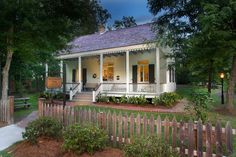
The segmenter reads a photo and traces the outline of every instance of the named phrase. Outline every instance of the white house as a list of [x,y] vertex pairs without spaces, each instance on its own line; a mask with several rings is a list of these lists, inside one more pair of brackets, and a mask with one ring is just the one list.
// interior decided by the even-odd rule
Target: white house
[[76,38],[70,43],[70,50],[58,54],[57,58],[66,64],[66,72],[67,90],[70,90],[70,97],[72,100],[75,95],[83,94],[85,92],[92,95],[93,101],[95,101],[96,96],[99,94],[105,94],[109,96],[113,96],[120,97],[124,95],[129,96],[133,96],[144,95],[148,98],[152,98],[159,95],[164,92],[172,92],[176,90],[175,75],[175,71],[173,65],[174,60],[166,57],[167,54],[172,52],[170,48],[156,47],[155,34],[151,29],[151,24],[137,25],[135,27],[109,31],[105,31],[102,29],[97,33]]

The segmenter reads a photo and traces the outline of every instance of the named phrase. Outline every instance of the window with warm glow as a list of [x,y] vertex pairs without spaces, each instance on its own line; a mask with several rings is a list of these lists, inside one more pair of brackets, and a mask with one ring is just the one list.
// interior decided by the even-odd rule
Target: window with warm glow
[[138,82],[148,82],[149,80],[149,64],[148,60],[141,60],[143,61],[138,61]]
[[113,81],[114,79],[114,64],[112,63],[106,63],[108,64],[104,64],[103,67],[103,81]]

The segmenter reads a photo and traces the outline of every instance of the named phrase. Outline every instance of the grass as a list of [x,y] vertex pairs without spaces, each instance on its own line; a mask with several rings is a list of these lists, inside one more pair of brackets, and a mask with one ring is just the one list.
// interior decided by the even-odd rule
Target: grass
[[0,151],[0,157],[11,157],[11,155],[6,151]]
[[[236,117],[234,116],[218,114],[213,110],[219,107],[223,107],[221,103],[221,97],[219,96],[220,92],[220,89],[212,89],[211,97],[213,98],[213,101],[210,113],[209,114],[209,119],[212,123],[216,123],[217,120],[221,120],[224,126],[228,120],[229,121],[230,121],[233,128],[236,128]],[[176,92],[184,97],[188,99],[191,97],[191,93],[196,89],[199,89],[207,91],[207,88],[205,88],[197,86],[192,86],[188,85],[190,86],[181,86],[177,88]],[[236,107],[236,97],[235,100],[234,106]]]
[[38,110],[37,109],[37,104],[39,93],[35,93],[31,94],[26,94],[25,97],[29,97],[30,98],[29,103],[31,103],[31,104],[30,108],[26,109],[24,108],[16,109],[14,112],[14,118],[15,122],[18,122],[19,121],[34,111]]

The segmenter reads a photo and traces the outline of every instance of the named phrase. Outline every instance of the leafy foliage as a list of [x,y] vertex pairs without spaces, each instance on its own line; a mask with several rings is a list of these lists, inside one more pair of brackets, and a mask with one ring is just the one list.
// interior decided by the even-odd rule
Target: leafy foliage
[[35,144],[37,142],[37,138],[40,137],[44,136],[45,137],[55,138],[58,139],[62,137],[62,131],[63,127],[61,123],[57,120],[49,117],[40,117],[40,118],[28,124],[29,125],[25,128],[25,132],[21,135],[23,135],[23,138],[28,140],[33,144]]
[[102,130],[95,126],[91,125],[81,126],[77,124],[67,128],[63,134],[64,140],[63,148],[68,151],[73,151],[77,153],[78,154],[85,152],[92,154],[96,151],[100,151],[104,149],[107,143],[108,137],[108,136],[104,130]]
[[127,28],[132,27],[137,25],[135,20],[133,16],[126,16],[128,17],[124,16],[123,16],[122,20],[115,20],[113,26],[115,29]]
[[[213,1],[209,0],[191,0],[187,1],[177,0],[173,1],[169,0],[164,1],[154,0],[148,0],[148,5],[150,12],[154,15],[158,15],[154,20],[153,30],[155,30],[158,38],[159,44],[168,45],[173,47],[174,54],[170,54],[171,57],[176,57],[176,64],[180,64],[176,70],[184,70],[180,67],[189,68],[184,71],[190,71],[190,75],[186,76],[194,78],[200,82],[206,82],[208,79],[209,89],[209,93],[213,77],[216,77],[220,71],[231,72],[230,77],[236,76],[232,73],[236,70],[232,63],[236,55],[235,39],[236,21],[235,17],[236,13],[235,1],[231,0],[224,0],[226,1],[217,0]],[[234,86],[235,83],[231,83],[236,81],[230,81],[231,86],[228,87]],[[178,79],[184,80],[183,79],[186,75],[179,75],[183,77]],[[234,78],[229,80],[235,80]],[[232,89],[229,88],[231,91],[232,94]]]
[[133,142],[133,143],[125,145],[124,148],[125,156],[130,157],[180,157],[180,155],[175,151],[171,149],[169,145],[160,140],[157,136],[149,136],[147,137],[135,138]]
[[[41,93],[39,97],[41,98],[45,98],[47,100],[53,100],[54,99],[59,100],[63,100],[64,96],[65,95],[61,92],[56,93],[44,92],[45,93]],[[68,95],[66,98],[68,99]]]
[[208,114],[211,104],[213,101],[213,100],[207,92],[202,90],[195,90],[197,91],[193,91],[190,101],[191,101],[185,108],[185,110],[189,112],[193,119],[197,120],[201,119],[204,123],[205,122],[208,120]]
[[[21,79],[28,79],[35,78],[42,81],[42,68],[45,62],[49,62],[53,55],[51,55],[59,50],[66,49],[69,51],[70,47],[66,44],[75,37],[85,34],[94,33],[97,29],[99,23],[104,24],[111,16],[106,9],[102,8],[99,1],[95,0],[90,1],[84,0],[28,0],[0,0],[0,22],[1,20],[0,29],[0,66],[4,65],[6,71],[3,73],[4,83],[3,81],[4,86],[8,86],[8,79],[9,69],[11,62],[12,54],[13,56],[13,62],[21,62],[12,67],[11,71],[14,76],[10,76],[11,79],[18,78],[19,74]],[[7,88],[2,88],[2,94],[5,102],[7,98]],[[9,57],[6,57],[8,53]],[[19,68],[14,69],[15,67]]]
[[113,97],[109,97],[106,95],[99,95],[97,98],[97,102],[103,102],[110,103],[108,102],[119,103],[123,103],[123,104],[127,103],[132,104],[136,104],[143,105],[148,103],[147,98],[146,100],[145,95],[141,95],[137,97],[133,96],[129,97],[123,96],[119,98]]
[[156,105],[161,105],[169,107],[173,106],[178,100],[182,99],[181,96],[174,92],[170,93],[165,93],[161,94],[159,97],[154,97],[152,101],[153,104]]
[[96,101],[99,102],[104,102],[109,103],[109,97],[106,95],[99,94],[97,97]]

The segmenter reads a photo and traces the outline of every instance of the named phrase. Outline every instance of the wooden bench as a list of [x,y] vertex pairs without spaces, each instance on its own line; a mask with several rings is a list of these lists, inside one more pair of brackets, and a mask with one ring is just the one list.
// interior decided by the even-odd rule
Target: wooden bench
[[21,107],[25,108],[29,108],[31,105],[32,104],[27,101],[31,99],[27,97],[24,98],[15,98],[14,101],[14,106],[15,110],[17,108],[23,108]]
[[87,91],[91,91],[95,89],[98,85],[97,83],[86,83],[83,88],[83,89]]

